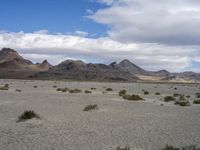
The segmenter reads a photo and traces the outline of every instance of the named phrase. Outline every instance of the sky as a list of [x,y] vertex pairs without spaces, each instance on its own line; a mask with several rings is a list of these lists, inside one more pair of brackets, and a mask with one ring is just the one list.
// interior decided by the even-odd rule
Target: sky
[[22,56],[35,62],[42,62],[45,58],[51,63],[55,65],[67,59],[80,59],[86,62],[101,63],[111,63],[113,60],[118,62],[124,59],[128,59],[134,63],[148,70],[157,70],[166,69],[173,72],[188,71],[193,71],[200,72],[200,0],[108,0],[18,0],[0,0],[0,48],[9,47],[17,50]]

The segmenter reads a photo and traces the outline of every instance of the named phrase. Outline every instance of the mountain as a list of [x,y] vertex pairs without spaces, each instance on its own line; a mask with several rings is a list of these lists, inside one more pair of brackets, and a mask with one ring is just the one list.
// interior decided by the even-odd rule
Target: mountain
[[80,60],[66,60],[55,66],[52,66],[46,59],[41,63],[37,63],[35,64],[19,55],[15,50],[8,48],[3,48],[0,52],[0,78],[9,78],[32,79],[65,79],[70,80],[93,81],[125,81],[129,82],[136,81],[149,81],[158,82],[156,81],[163,82],[193,82],[200,81],[200,73],[190,72],[175,73],[171,73],[166,70],[154,71],[148,71],[138,66],[126,59],[118,63],[114,62],[108,65],[104,64],[100,64],[86,63]]
[[3,48],[0,52],[0,78],[27,78],[28,76],[33,74],[37,72],[44,71],[49,69],[48,65],[46,61],[44,62],[40,65],[33,64],[32,62],[26,59],[25,59],[17,53],[18,52],[14,50],[9,48]]
[[124,59],[126,60],[121,61],[117,66],[122,70],[131,74],[138,75],[148,75],[151,73],[143,69],[129,61],[130,60]]
[[84,61],[76,60],[68,60],[64,61],[58,65],[50,68],[49,70],[35,74],[32,78],[46,79],[44,78],[53,79],[57,78],[61,79],[78,80],[83,80],[102,81],[136,81],[138,78],[134,75],[127,72],[125,72],[116,67],[111,65],[99,64],[95,64],[89,63],[89,64],[82,62]]
[[37,66],[45,70],[47,70],[51,67],[53,66],[46,60],[44,60],[41,64],[39,63],[36,64]]

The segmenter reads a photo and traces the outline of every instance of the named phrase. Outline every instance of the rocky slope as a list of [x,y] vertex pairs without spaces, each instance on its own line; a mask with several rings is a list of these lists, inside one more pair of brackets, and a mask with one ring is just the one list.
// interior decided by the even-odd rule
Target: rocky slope
[[134,64],[126,59],[118,63],[113,61],[110,65],[102,64],[98,64],[86,63],[82,61],[78,60],[66,60],[55,66],[52,66],[46,59],[41,63],[34,64],[30,61],[25,59],[21,56],[15,50],[8,48],[3,48],[0,52],[0,78],[11,78],[34,79],[66,79],[71,80],[106,81],[134,81],[138,80],[153,81],[179,81],[183,82],[186,81],[190,81],[194,82],[196,81],[200,81],[200,73],[190,72],[175,73],[171,73],[166,70],[154,71],[148,71]]
[[34,64],[30,61],[26,59],[25,59],[17,53],[18,52],[14,50],[9,48],[3,48],[0,52],[0,78],[26,78],[31,75],[41,71],[45,71],[48,70],[50,66],[49,65],[47,61],[45,61],[41,64]]

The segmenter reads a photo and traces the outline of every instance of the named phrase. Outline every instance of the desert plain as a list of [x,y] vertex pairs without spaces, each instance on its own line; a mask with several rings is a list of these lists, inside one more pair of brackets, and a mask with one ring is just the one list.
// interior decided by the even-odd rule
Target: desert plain
[[[152,83],[120,83],[88,82],[56,81],[24,80],[1,80],[0,82],[0,87],[6,84],[10,85],[8,90],[0,90],[0,150],[116,150],[116,147],[129,145],[132,150],[161,150],[166,144],[178,146],[193,145],[200,146],[200,105],[192,103],[196,96],[195,94],[200,91],[200,84]],[[188,99],[192,105],[183,107],[174,104],[174,102],[163,102],[164,96],[173,96],[174,93],[189,95]],[[17,122],[18,117],[26,110],[32,110],[40,115],[40,119],[33,119],[21,122]],[[129,101],[125,100],[117,94],[122,90],[126,90],[129,94],[136,94],[142,97],[144,101]],[[82,93],[73,93],[57,91],[57,88],[81,89]],[[84,107],[91,104],[96,104],[98,108],[91,111],[83,111]],[[85,93],[84,90],[89,90],[93,93]],[[112,91],[106,91],[107,87],[113,89]],[[144,90],[150,92],[145,96]],[[155,95],[156,92],[161,94]]]

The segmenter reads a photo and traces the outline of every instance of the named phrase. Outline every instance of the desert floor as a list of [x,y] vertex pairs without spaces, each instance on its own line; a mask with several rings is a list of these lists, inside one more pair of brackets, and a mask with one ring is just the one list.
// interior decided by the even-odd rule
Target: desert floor
[[[12,80],[0,80],[0,87],[8,83],[10,87],[8,91],[4,91],[0,90],[0,150],[116,150],[116,146],[121,146],[130,145],[131,150],[143,149],[146,150],[160,150],[167,144],[181,146],[195,144],[199,146],[200,136],[200,105],[196,105],[192,104],[192,100],[195,99],[195,93],[200,92],[200,85],[192,84],[188,85],[168,84],[123,83],[109,83],[87,82],[36,81]],[[185,107],[177,106],[170,102],[169,103],[163,102],[163,98],[168,95],[172,95],[175,93],[190,95],[191,106]],[[145,99],[145,101],[135,102],[123,100],[117,93],[122,89],[126,89],[131,94],[138,94]],[[34,119],[17,123],[17,118],[26,110],[33,110],[42,117],[40,119]],[[60,92],[55,89],[63,87],[71,88],[77,88],[83,90],[90,90],[90,88],[96,88],[96,90],[92,90],[92,94],[78,93],[71,94],[66,92]],[[99,109],[87,112],[83,111],[84,107],[89,104],[97,104]],[[101,93],[107,88],[112,88],[113,92]],[[144,95],[142,89],[149,91],[150,95]],[[154,92],[160,92],[162,95],[156,96]],[[17,93],[16,89],[23,90]],[[174,89],[176,86],[177,90]],[[52,86],[57,86],[56,88]]]

